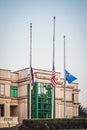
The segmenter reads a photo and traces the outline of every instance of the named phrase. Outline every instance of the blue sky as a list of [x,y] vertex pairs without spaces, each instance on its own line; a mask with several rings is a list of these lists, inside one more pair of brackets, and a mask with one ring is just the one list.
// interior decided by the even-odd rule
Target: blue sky
[[64,64],[63,53],[64,53],[63,48],[64,47],[63,43],[64,39],[63,40],[63,35],[66,35],[66,66],[67,70],[71,72],[71,73],[79,79],[75,82],[79,82],[79,89],[81,89],[79,97],[79,102],[83,103],[82,104],[82,105],[87,106],[87,84],[86,80],[87,68],[86,69],[87,63],[87,0],[0,0],[0,60],[1,58],[0,67],[2,69],[9,69],[13,71],[14,71],[25,68],[29,66],[29,54],[30,32],[30,22],[32,22],[32,39],[33,37],[32,45],[33,43],[32,50],[32,66],[35,68],[48,70],[52,70],[52,55],[53,33],[53,16],[56,16],[56,20],[55,27],[56,25],[55,36],[55,47],[56,45],[55,54],[55,67],[56,71],[61,72],[61,77],[63,77],[63,68]]

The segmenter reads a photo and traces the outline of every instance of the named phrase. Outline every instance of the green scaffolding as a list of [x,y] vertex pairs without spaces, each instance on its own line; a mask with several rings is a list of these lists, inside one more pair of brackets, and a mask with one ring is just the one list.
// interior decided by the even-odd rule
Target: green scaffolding
[[[50,84],[39,82],[35,82],[34,86],[31,93],[31,105],[32,103],[31,108],[31,117],[34,118],[51,118],[52,108],[52,88]],[[54,118],[55,116],[55,90],[54,92]],[[28,104],[28,108],[29,110],[29,106]],[[28,94],[29,96],[29,93]]]

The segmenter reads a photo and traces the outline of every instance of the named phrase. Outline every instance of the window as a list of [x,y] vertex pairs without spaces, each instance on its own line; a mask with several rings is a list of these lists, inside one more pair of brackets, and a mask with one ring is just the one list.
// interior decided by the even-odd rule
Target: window
[[72,93],[72,101],[74,104],[74,93]]
[[4,116],[4,104],[0,104],[0,117]]
[[0,84],[0,95],[3,96],[5,92],[5,85],[4,84]]
[[11,86],[10,89],[10,96],[13,97],[18,97],[18,87],[14,86]]

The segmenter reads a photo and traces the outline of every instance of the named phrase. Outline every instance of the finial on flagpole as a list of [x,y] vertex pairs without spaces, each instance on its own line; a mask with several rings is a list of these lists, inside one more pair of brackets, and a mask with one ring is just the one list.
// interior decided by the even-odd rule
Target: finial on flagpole
[[53,18],[55,19],[57,17],[54,16]]
[[30,23],[30,28],[32,28],[32,23]]
[[66,38],[65,34],[64,36],[64,40]]

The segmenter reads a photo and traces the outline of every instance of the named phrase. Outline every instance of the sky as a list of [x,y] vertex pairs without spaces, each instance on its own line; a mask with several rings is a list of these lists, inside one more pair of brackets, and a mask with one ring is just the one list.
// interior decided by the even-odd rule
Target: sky
[[30,23],[32,23],[32,67],[34,68],[46,70],[52,70],[52,58],[53,36],[53,19],[54,15],[56,17],[55,22],[55,69],[57,72],[61,72],[61,78],[63,78],[64,66],[64,40],[63,36],[65,35],[66,37],[65,41],[66,45],[66,69],[76,77],[77,77],[76,83],[79,83],[79,87],[80,91],[79,96],[79,102],[85,107],[87,107],[87,84],[86,80],[87,70],[87,20],[87,0],[0,0],[0,69],[7,69],[12,71],[16,71],[24,68],[29,67],[30,41]]

